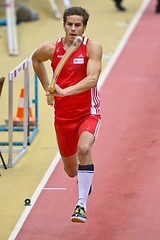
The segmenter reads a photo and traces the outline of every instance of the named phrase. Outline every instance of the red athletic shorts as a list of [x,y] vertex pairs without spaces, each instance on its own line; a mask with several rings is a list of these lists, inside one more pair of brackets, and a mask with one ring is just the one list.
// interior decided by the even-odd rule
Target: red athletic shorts
[[58,143],[59,149],[61,156],[66,157],[70,156],[76,153],[77,151],[77,146],[79,138],[79,137],[81,134],[81,133],[86,131],[92,133],[95,139],[96,139],[100,127],[100,123],[101,121],[100,116],[90,115],[89,115],[75,122],[65,123],[55,122],[55,129],[57,137],[57,141]]

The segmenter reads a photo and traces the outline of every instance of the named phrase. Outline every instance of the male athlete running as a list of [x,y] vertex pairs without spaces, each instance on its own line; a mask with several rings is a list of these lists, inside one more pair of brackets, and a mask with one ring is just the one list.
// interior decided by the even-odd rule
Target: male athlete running
[[[55,127],[58,145],[63,162],[65,170],[69,177],[74,177],[78,174],[78,187],[79,197],[73,214],[71,217],[71,222],[80,222],[84,223],[87,219],[86,214],[86,207],[88,195],[91,189],[94,172],[94,165],[92,160],[91,151],[94,142],[97,136],[100,125],[100,101],[97,89],[97,84],[101,69],[102,48],[100,44],[90,39],[83,35],[87,26],[89,15],[85,9],[80,7],[72,7],[65,10],[63,16],[63,25],[65,33],[65,36],[60,38],[54,43],[45,44],[34,52],[32,59],[34,69],[46,93],[48,105],[52,105],[51,99],[51,95],[54,95]],[[50,89],[50,82],[43,62],[50,60],[53,73],[58,63],[78,35],[83,37],[80,47],[69,57],[58,77],[55,87],[55,91],[51,94]]]

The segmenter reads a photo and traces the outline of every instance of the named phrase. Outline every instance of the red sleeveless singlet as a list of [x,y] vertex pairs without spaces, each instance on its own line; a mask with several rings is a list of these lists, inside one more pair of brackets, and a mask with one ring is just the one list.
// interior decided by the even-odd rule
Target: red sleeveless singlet
[[[55,101],[54,105],[55,111],[55,121],[59,122],[74,121],[88,115],[100,115],[100,103],[99,94],[96,87],[94,87],[82,93],[70,96],[62,97],[55,97]],[[86,47],[89,39],[84,36],[82,42],[80,46],[69,58],[66,62],[57,79],[57,83],[61,88],[65,88],[73,85],[80,81],[87,76],[86,72],[88,59]],[[62,41],[63,37],[57,40],[53,58],[51,65],[54,73],[57,65],[65,53],[66,52],[63,46]]]

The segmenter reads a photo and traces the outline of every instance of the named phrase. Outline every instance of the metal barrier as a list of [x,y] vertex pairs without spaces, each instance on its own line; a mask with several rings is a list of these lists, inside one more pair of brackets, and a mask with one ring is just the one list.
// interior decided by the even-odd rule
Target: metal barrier
[[[35,124],[31,126],[29,122],[29,105],[30,77],[29,70],[31,63],[31,57],[30,59],[26,59],[14,69],[10,72],[8,76],[9,80],[9,90],[8,117],[8,126],[6,126],[0,127],[0,132],[7,131],[8,131],[8,142],[0,142],[0,146],[8,146],[8,148],[1,148],[0,150],[3,152],[8,152],[8,163],[7,167],[12,167],[15,162],[27,151],[27,145],[30,145],[31,142],[35,136],[38,130],[38,80],[36,75],[34,75],[34,91],[35,97],[32,101],[35,105]],[[19,73],[23,71],[24,73],[24,118],[22,127],[18,127],[13,125],[13,81],[19,74]],[[13,141],[13,132],[19,132],[19,131],[23,132],[23,141]],[[13,159],[13,153],[16,152],[16,155]],[[20,147],[15,147],[15,146],[19,146]]]

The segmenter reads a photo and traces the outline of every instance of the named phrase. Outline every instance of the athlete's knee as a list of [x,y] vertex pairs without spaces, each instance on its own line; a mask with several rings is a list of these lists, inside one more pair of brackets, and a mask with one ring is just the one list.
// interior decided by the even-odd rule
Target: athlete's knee
[[66,173],[69,177],[73,178],[77,176],[78,170],[76,169],[71,169],[64,167],[64,169]]
[[64,166],[64,169],[67,175],[72,178],[76,176],[78,172],[78,161],[77,156],[75,153],[74,155],[67,157],[62,157],[63,162]]
[[78,146],[78,156],[87,156],[90,152],[90,148],[91,148],[89,144],[85,143],[81,144]]

